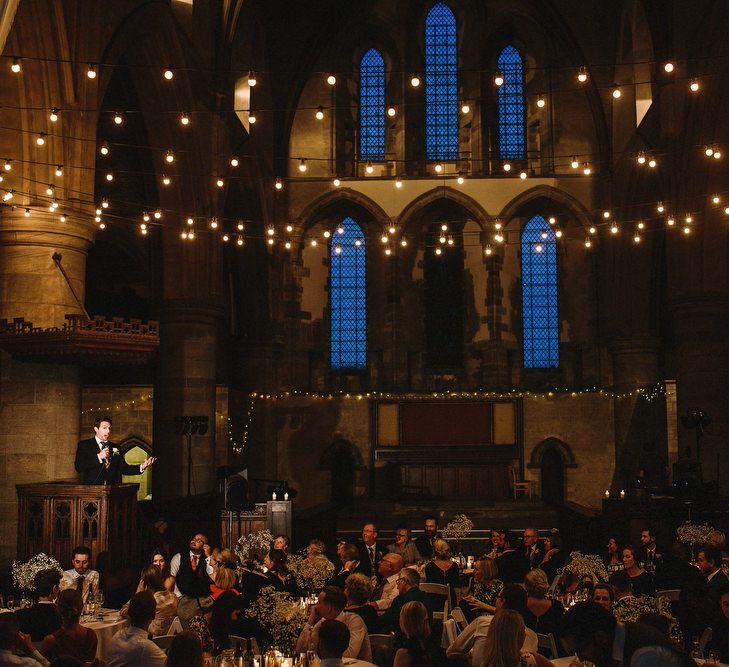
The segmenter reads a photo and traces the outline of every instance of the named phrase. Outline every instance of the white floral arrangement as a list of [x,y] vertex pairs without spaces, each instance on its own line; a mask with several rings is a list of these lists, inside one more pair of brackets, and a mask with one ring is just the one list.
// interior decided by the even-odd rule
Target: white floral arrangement
[[30,593],[34,592],[34,579],[36,574],[41,571],[49,569],[56,570],[62,574],[63,570],[60,564],[56,559],[41,552],[25,563],[14,561],[12,565],[12,574],[14,584],[20,589]]
[[466,538],[474,527],[474,523],[464,514],[457,514],[445,527],[442,532],[442,537],[447,540],[458,540]]
[[287,560],[287,566],[290,573],[294,578],[298,586],[303,590],[312,593],[318,593],[332,578],[334,571],[334,566],[324,555],[319,555],[312,558],[295,554],[291,554]]
[[677,620],[671,613],[670,600],[664,596],[653,597],[649,596],[642,596],[640,597],[633,597],[623,598],[620,603],[615,605],[613,609],[614,615],[619,622],[636,622],[641,615],[649,613],[658,614],[665,617],[671,621],[671,627],[669,635],[671,639],[679,644],[683,644],[683,639],[680,627]]
[[258,566],[263,566],[263,559],[270,549],[273,540],[273,536],[269,530],[264,529],[259,531],[240,537],[237,544],[234,549],[236,555],[239,561],[242,566],[252,563]]
[[246,612],[246,616],[259,622],[271,639],[272,647],[280,651],[285,655],[291,655],[298,637],[306,621],[307,609],[285,592],[276,591],[273,587],[264,587]]
[[590,554],[583,554],[579,551],[574,551],[570,553],[570,557],[568,561],[561,570],[561,572],[570,572],[579,579],[589,575],[596,581],[607,581],[608,575],[604,564],[602,560],[598,555]]
[[680,542],[694,546],[704,544],[707,540],[710,533],[716,529],[706,524],[695,525],[690,521],[686,521],[685,523],[677,528],[677,537]]

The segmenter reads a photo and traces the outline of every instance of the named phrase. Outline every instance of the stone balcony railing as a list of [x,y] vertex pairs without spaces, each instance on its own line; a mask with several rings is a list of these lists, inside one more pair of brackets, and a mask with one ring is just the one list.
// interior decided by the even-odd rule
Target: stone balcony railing
[[125,320],[116,316],[110,320],[100,315],[90,319],[78,314],[67,314],[63,327],[39,328],[22,318],[0,319],[0,348],[11,354],[14,358],[25,361],[64,363],[76,363],[84,365],[104,365],[141,364],[146,362],[159,346],[159,323],[155,321],[144,323],[137,319]]

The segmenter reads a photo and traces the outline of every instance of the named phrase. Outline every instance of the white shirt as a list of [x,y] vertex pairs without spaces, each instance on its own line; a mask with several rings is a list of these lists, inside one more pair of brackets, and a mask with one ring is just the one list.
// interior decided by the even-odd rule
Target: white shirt
[[[176,578],[179,571],[181,560],[181,554],[179,553],[173,555],[170,562],[170,576],[171,576]],[[210,559],[204,556],[204,552],[199,554],[189,551],[187,556],[189,560],[194,556],[198,556],[198,564],[200,559],[204,559],[206,566],[206,571],[208,575],[212,575],[214,571],[210,563]],[[182,597],[182,594],[176,583],[174,592],[177,597]]]
[[[100,463],[102,463],[104,459],[101,458],[100,453],[108,444],[110,450],[109,455],[110,456],[114,455],[114,449],[117,455],[119,453],[117,448],[112,447],[111,443],[107,442],[100,441],[98,437],[95,436],[96,443],[99,448],[99,452],[97,453],[97,457]],[[142,465],[143,464],[139,464],[140,474],[144,472]]]
[[[363,621],[359,615],[343,611],[337,616],[336,620],[344,623],[350,631],[350,642],[342,658],[357,658],[371,663],[372,654],[368,631]],[[313,627],[306,623],[297,641],[295,653],[305,652],[309,650],[317,651],[318,643],[318,634],[319,628],[324,619],[320,619]]]
[[391,607],[393,600],[398,596],[399,592],[397,585],[397,580],[401,577],[399,572],[388,577],[384,586],[381,598],[374,603],[378,606],[378,610],[383,611]]
[[19,656],[14,654],[8,650],[2,649],[0,652],[0,665],[5,666],[34,667],[46,667],[50,664],[48,660],[43,657],[37,650],[33,652],[33,656],[29,657]]
[[147,632],[143,629],[131,626],[124,628],[116,633],[111,640],[107,656],[107,667],[164,667],[166,662],[166,654],[155,644],[147,638]]
[[[481,615],[470,623],[447,649],[447,657],[452,658],[467,658],[471,650],[470,664],[476,666],[483,665],[485,657],[486,640],[493,615]],[[525,639],[521,651],[529,653],[536,653],[538,649],[538,642],[536,634],[530,628],[525,628]]]
[[88,599],[90,595],[96,595],[99,591],[99,574],[97,571],[90,569],[83,575],[79,575],[73,568],[63,573],[59,586],[60,590],[71,589],[76,589],[78,577],[84,576],[83,586],[81,594],[84,601]]

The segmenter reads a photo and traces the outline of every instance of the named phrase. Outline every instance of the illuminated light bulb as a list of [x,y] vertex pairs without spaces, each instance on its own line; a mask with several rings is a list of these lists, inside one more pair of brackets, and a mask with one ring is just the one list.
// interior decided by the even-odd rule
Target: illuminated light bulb
[[10,171],[12,170],[12,161],[9,159],[5,159],[4,166],[4,170],[9,172]]
[[673,62],[669,61],[664,64],[663,68],[666,73],[670,73],[674,72],[675,66]]
[[174,162],[175,158],[174,154],[172,150],[168,150],[165,155],[165,161],[170,164]]
[[370,160],[366,164],[365,170],[367,174],[372,174],[374,170],[374,168]]
[[100,215],[102,214],[102,210],[99,206],[98,208],[96,208],[95,213],[96,215]]
[[555,225],[557,221],[555,216],[550,216],[548,219],[548,223],[551,225]]
[[227,243],[229,240],[229,235],[227,234],[223,234],[222,237],[222,241]]
[[616,223],[614,223],[611,225],[610,232],[613,234],[617,234],[618,232],[618,227]]
[[695,93],[700,91],[700,84],[698,79],[694,78],[690,81],[689,87],[690,91]]
[[546,230],[542,230],[540,235],[543,240],[546,240],[548,237],[548,233]]
[[88,79],[95,79],[97,75],[96,68],[95,64],[89,63],[88,65],[86,74]]
[[540,253],[543,251],[543,247],[542,244],[537,243],[536,245],[535,243],[534,249],[536,253]]
[[140,230],[142,235],[146,235],[148,234],[148,230],[145,228],[144,228]]
[[459,175],[457,178],[457,182],[459,185],[463,185],[465,181],[465,179],[463,175],[459,174]]
[[576,157],[573,156],[571,163],[571,167],[574,169],[578,169],[579,167],[579,163]]
[[61,214],[60,219],[61,222],[64,223],[67,221],[67,217],[65,214]]
[[383,244],[387,244],[389,239],[388,239],[387,235],[382,234],[381,239],[380,239]]
[[685,220],[686,224],[691,224],[693,221],[692,215],[688,214],[685,216]]
[[389,233],[393,236],[396,232],[397,231],[394,225],[391,225],[388,229]]
[[194,231],[189,231],[188,234],[188,238],[189,240],[193,240],[195,238],[195,234]]
[[356,247],[360,247],[362,243],[361,239],[355,239],[354,244]]
[[99,225],[99,229],[102,230],[104,230],[106,228],[106,224],[102,222]]
[[503,170],[508,173],[511,169],[511,165],[509,162],[505,162],[503,165]]
[[437,247],[435,250],[435,254],[437,255],[441,255],[442,253],[442,251],[440,247]]
[[634,243],[640,243],[641,241],[641,237],[639,234],[635,234],[633,238]]
[[449,246],[453,246],[454,244],[454,239],[451,237],[449,237],[447,242]]
[[339,178],[335,177],[333,180],[333,184],[335,187],[339,187],[341,185],[341,181]]
[[54,187],[51,185],[49,185],[46,189],[46,194],[49,196],[53,196],[54,192]]
[[145,222],[149,222],[151,218],[150,219],[150,215],[146,212],[144,212],[143,215],[143,219]]
[[691,231],[690,227],[686,226],[684,227],[683,228],[683,232],[685,235],[689,235]]
[[464,102],[461,106],[461,112],[464,114],[468,114],[470,111],[470,106],[468,103]]
[[712,156],[714,152],[713,147],[709,146],[706,146],[704,150],[705,154],[707,157],[711,157]]
[[337,227],[337,229],[336,230],[339,235],[344,235],[345,231],[345,230],[344,226],[340,223]]
[[390,256],[392,253],[391,247],[390,249],[389,247],[385,249],[385,255]]
[[673,217],[669,217],[666,221],[668,226],[674,226],[675,224],[675,220]]
[[236,167],[239,166],[239,160],[237,156],[234,156],[230,158],[230,164],[232,167]]
[[171,178],[165,174],[163,174],[161,179],[164,186],[169,186],[171,182]]
[[615,85],[612,90],[612,96],[615,100],[620,98],[622,93],[617,85]]
[[160,209],[156,209],[153,215],[153,217],[156,219],[160,220],[162,216],[162,212]]
[[387,114],[389,117],[393,117],[397,114],[396,109],[394,106],[389,106],[387,110]]
[[316,119],[320,121],[324,119],[324,110],[322,106],[319,106],[316,111],[315,115]]
[[254,125],[257,121],[257,116],[256,116],[254,111],[250,110],[252,111],[249,111],[249,117],[248,119],[250,124]]
[[109,147],[107,142],[104,142],[101,146],[99,150],[101,155],[106,157],[109,153]]
[[437,173],[441,173],[443,170],[443,166],[441,163],[437,163],[434,168],[435,172]]
[[331,233],[329,230],[325,230],[323,233],[324,238],[329,239],[331,235]]
[[46,141],[46,133],[41,132],[37,135],[36,140],[36,145],[41,146],[45,145]]
[[499,233],[494,236],[495,241],[499,243],[501,243],[505,240],[504,239],[503,235]]
[[216,180],[216,186],[220,188],[222,188],[224,185],[224,179],[220,177],[219,176]]
[[[441,226],[441,230],[444,231],[448,231],[448,225],[445,223],[444,222]],[[497,222],[497,229],[500,228],[500,223]]]
[[184,241],[185,240],[188,238],[188,234],[186,231],[182,231],[181,233],[181,237]]
[[603,218],[605,219],[609,219],[611,216],[611,212],[608,210],[604,210],[602,214]]
[[180,123],[184,126],[188,126],[190,123],[190,118],[188,114],[183,112],[180,117]]
[[114,180],[114,176],[112,172],[108,172],[105,177],[107,181],[107,182],[111,182]]
[[504,78],[503,73],[499,70],[497,70],[494,77],[494,81],[495,85],[501,87],[504,83]]
[[555,232],[555,236],[556,238],[560,238],[564,235],[563,234],[562,230],[558,229]]
[[657,162],[653,157],[652,159],[648,161],[648,164],[649,168],[654,168],[657,166]]
[[283,187],[283,183],[281,179],[280,178],[276,178],[275,181],[274,186],[276,190],[281,190]]
[[401,188],[403,184],[401,179],[399,177],[395,180],[394,184],[397,189]]
[[335,85],[337,81],[336,76],[332,74],[330,74],[327,78],[327,83],[331,86]]
[[271,238],[269,238],[267,239],[267,243],[269,246],[273,246],[275,242],[275,239]]
[[490,256],[491,255],[493,251],[490,245],[488,244],[487,244],[484,250],[484,254],[488,256]]
[[526,171],[521,171],[519,175],[520,179],[524,180],[527,179],[528,176]]
[[113,121],[115,124],[120,125],[123,123],[123,117],[121,113],[120,112],[116,112],[113,117]]
[[163,75],[166,80],[171,81],[174,77],[174,72],[172,67],[171,66],[167,68],[164,71]]
[[285,249],[289,250],[290,248],[291,250],[291,245],[292,245],[290,241],[286,241],[284,244]]
[[194,224],[194,220],[192,217],[188,217],[186,221],[186,223],[190,226],[192,226]]
[[712,203],[716,205],[718,205],[719,204],[721,200],[719,196],[715,194],[715,195],[712,196]]
[[302,158],[300,161],[298,168],[301,173],[302,173],[306,172],[307,168],[306,161]]
[[248,75],[248,85],[251,87],[255,87],[257,84],[257,77],[254,71],[250,71]]
[[589,176],[591,174],[591,170],[590,166],[586,163],[585,167],[583,169],[583,173],[585,176]]
[[242,221],[239,221],[237,225],[237,230],[242,232],[243,230],[244,232],[244,225]]
[[336,244],[334,250],[336,254],[341,254],[342,250],[342,248],[340,244]]
[[589,233],[593,235],[596,234],[596,230],[597,231],[595,226],[590,226],[588,230]]
[[494,225],[494,228],[497,230],[501,230],[503,225],[502,224],[500,221],[496,221]]
[[24,213],[24,217],[30,217],[30,210],[29,208],[25,208]]
[[147,229],[147,225],[145,223],[141,223],[140,225],[140,229],[142,230],[146,230]]
[[645,226],[645,225],[642,221],[640,222],[637,224],[638,229],[643,230]]
[[663,213],[665,209],[664,204],[661,202],[660,201],[657,205],[656,209],[658,213]]
[[410,82],[412,87],[417,88],[420,84],[420,79],[417,75],[413,75],[411,78]]
[[275,231],[273,227],[271,226],[270,225],[267,229],[267,232],[268,236],[273,236],[275,235]]
[[293,226],[290,224],[288,224],[285,228],[287,233],[289,233],[293,232]]
[[592,243],[589,237],[587,239],[586,237],[584,244],[586,248],[590,248],[592,244]]
[[56,108],[53,108],[50,113],[49,118],[51,122],[55,122],[58,120],[60,111]]
[[724,208],[724,213],[727,215],[729,215],[729,206],[728,206]]
[[544,96],[540,94],[537,99],[537,107],[540,108],[544,108],[546,105],[546,100]]
[[11,66],[11,71],[14,73],[20,73],[21,71],[21,67],[20,60],[16,57],[15,59],[14,57]]
[[579,83],[585,83],[588,79],[588,72],[587,70],[584,66],[579,68],[577,76],[577,79]]
[[310,243],[311,246],[313,247],[317,246],[317,241],[316,239],[312,239]]
[[217,217],[213,217],[210,221],[210,225],[211,229],[217,229],[218,225],[218,221]]
[[637,158],[637,162],[640,166],[641,165],[645,164],[646,160],[646,158],[645,154],[642,150],[638,155]]
[[63,175],[63,166],[58,164],[55,170],[55,175],[58,177],[62,177]]
[[720,150],[719,148],[715,148],[713,154],[713,158],[718,160],[719,159],[720,159],[722,155]]

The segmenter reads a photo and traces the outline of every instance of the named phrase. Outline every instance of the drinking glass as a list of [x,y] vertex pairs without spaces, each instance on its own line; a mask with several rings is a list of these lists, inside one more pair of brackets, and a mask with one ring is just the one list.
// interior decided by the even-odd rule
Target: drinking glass
[[16,608],[15,607],[16,601],[14,596],[8,595],[7,600],[7,608],[12,611]]
[[719,665],[721,656],[720,651],[716,650],[710,650],[708,653],[708,657],[704,664],[708,667],[708,666],[715,667]]

